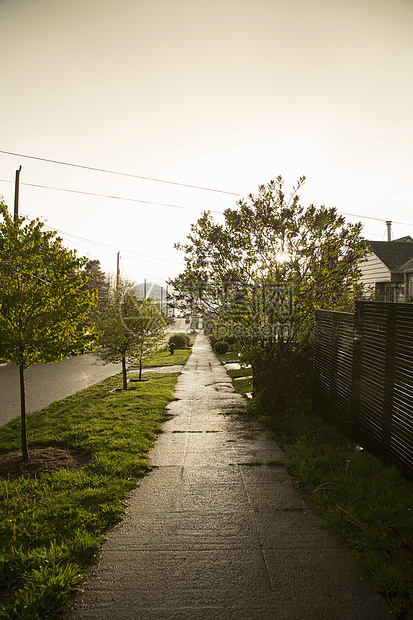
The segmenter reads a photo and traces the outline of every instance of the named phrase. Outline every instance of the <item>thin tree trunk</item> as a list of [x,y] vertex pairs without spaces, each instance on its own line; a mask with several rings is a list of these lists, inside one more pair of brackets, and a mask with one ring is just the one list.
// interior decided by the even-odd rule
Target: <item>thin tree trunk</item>
[[140,357],[139,362],[139,381],[143,380],[142,379],[142,357]]
[[20,391],[21,413],[21,438],[22,456],[24,461],[28,460],[29,456],[28,452],[27,439],[26,416],[25,388],[24,375],[24,366],[20,364],[19,368],[20,382]]
[[124,355],[122,358],[122,366],[123,384],[123,389],[126,390],[127,390],[127,379],[126,362],[126,358]]

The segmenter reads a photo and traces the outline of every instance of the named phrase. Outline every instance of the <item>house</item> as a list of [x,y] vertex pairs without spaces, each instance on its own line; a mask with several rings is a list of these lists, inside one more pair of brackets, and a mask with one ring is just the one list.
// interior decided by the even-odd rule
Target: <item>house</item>
[[360,264],[361,280],[366,289],[372,292],[377,300],[395,302],[413,301],[413,239],[409,236],[398,239],[389,241],[368,241],[370,251],[365,260]]

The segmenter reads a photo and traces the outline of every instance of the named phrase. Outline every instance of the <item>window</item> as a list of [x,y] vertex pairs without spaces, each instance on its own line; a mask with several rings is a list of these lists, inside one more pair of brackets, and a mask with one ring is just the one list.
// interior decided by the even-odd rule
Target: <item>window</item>
[[394,286],[386,286],[385,293],[385,301],[390,302],[394,302],[396,301],[395,288]]

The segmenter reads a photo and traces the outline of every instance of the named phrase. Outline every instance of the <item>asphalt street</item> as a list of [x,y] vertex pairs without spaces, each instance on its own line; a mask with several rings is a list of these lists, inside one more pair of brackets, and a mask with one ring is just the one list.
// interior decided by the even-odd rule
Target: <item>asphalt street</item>
[[[26,396],[26,407],[28,414],[39,410],[55,401],[66,397],[70,395],[121,371],[120,364],[104,364],[91,352],[77,357],[73,357],[54,364],[38,364],[28,368],[25,372]],[[20,415],[20,403],[19,372],[17,367],[10,363],[0,364],[0,426]]]

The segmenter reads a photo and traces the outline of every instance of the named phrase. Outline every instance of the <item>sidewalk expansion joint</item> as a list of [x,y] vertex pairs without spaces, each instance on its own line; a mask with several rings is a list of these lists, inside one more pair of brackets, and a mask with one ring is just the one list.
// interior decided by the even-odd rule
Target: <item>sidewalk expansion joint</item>
[[[196,433],[200,434],[205,433],[224,433],[227,431],[221,430],[173,430],[172,433],[182,433],[180,434],[189,433]],[[163,431],[167,433],[169,431]]]

